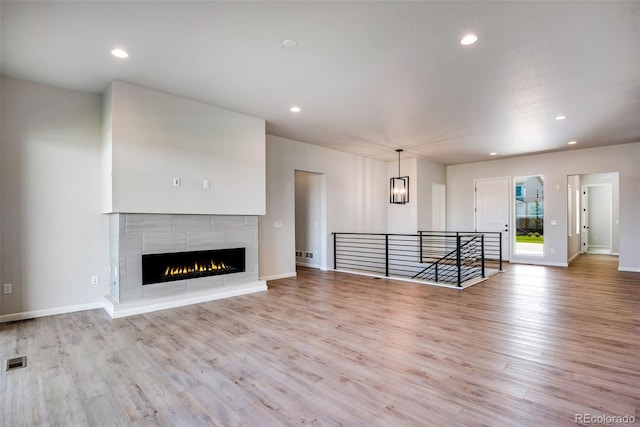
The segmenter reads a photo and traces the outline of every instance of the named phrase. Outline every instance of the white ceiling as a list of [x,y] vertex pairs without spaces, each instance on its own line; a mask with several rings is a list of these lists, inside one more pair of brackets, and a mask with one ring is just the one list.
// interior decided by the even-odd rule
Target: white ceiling
[[[640,141],[640,2],[477,2],[143,2],[1,1],[1,74],[67,88],[102,93],[114,78],[204,102],[267,120],[267,133],[382,160],[396,160],[395,148],[405,148],[406,157],[422,156],[448,165],[490,159],[489,152],[497,152],[499,157]],[[131,55],[128,60],[117,60],[108,53],[114,46],[124,47]],[[461,46],[458,41],[469,31],[480,37],[474,46]],[[281,43],[285,39],[296,39],[298,47],[286,50]],[[292,105],[300,105],[302,113],[288,112]],[[569,117],[564,122],[553,120],[559,113]],[[569,140],[577,140],[579,144],[567,146]]]

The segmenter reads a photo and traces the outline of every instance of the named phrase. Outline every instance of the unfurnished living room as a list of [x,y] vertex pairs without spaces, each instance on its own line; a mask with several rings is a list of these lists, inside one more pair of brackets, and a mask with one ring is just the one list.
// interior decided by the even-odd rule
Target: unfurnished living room
[[513,426],[632,425],[640,423],[640,4],[636,1],[304,1],[0,1],[0,426]]

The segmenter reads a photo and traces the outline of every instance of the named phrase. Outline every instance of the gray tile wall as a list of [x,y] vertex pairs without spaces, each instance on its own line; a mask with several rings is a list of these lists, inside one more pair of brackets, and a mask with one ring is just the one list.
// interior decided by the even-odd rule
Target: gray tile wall
[[[176,295],[207,290],[218,287],[258,281],[258,216],[131,214],[111,214],[110,219],[110,253],[111,273],[110,292],[112,297],[121,303],[144,299]],[[243,246],[246,250],[246,272],[155,284],[142,286],[141,258],[143,254],[149,254],[198,250],[236,248]]]

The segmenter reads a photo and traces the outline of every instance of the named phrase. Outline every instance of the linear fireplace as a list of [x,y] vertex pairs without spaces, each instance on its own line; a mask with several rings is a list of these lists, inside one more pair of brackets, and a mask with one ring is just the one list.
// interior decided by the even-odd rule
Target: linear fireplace
[[231,249],[224,249],[182,252],[142,255],[142,285],[213,276],[243,272],[245,271],[245,248],[235,248]]

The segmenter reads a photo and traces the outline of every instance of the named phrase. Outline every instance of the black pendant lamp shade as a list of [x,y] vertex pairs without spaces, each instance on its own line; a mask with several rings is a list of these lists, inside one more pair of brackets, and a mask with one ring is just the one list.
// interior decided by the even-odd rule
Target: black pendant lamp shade
[[398,152],[398,176],[390,178],[390,203],[395,204],[405,204],[409,202],[409,176],[400,176],[400,153],[404,150],[400,149],[396,149],[395,151]]

